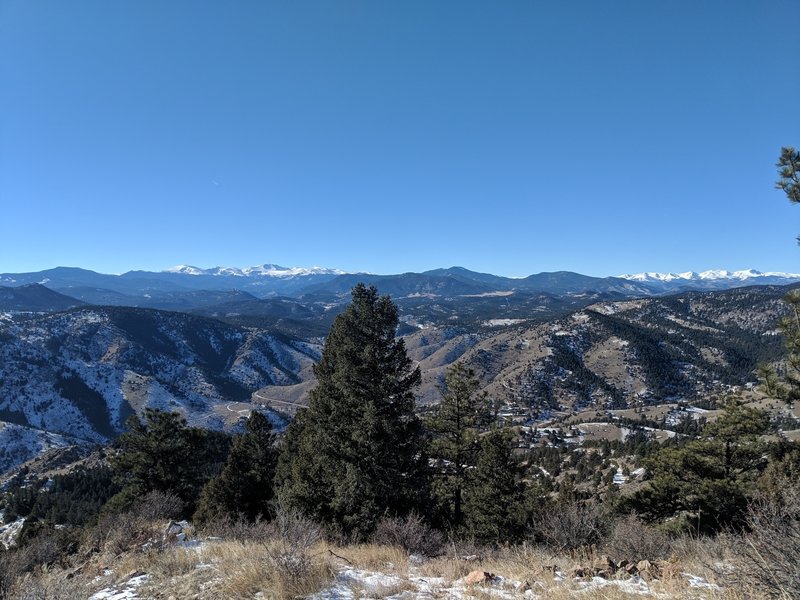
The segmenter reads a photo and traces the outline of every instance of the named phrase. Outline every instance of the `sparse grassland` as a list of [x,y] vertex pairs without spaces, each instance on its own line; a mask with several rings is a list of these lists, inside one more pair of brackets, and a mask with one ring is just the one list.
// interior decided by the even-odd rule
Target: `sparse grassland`
[[[203,536],[183,542],[165,542],[158,532],[164,531],[163,523],[152,523],[149,529],[154,537],[143,544],[140,539],[121,552],[117,542],[87,556],[85,547],[65,561],[25,573],[0,594],[0,598],[92,598],[96,600],[112,598],[178,598],[285,599],[309,597],[318,600],[369,598],[466,598],[483,599],[548,598],[560,599],[575,598],[617,600],[636,597],[671,598],[719,598],[733,600],[770,597],[757,579],[737,577],[743,560],[738,547],[743,541],[729,536],[697,539],[655,540],[663,546],[652,546],[651,555],[666,556],[632,575],[623,567],[613,572],[602,572],[609,560],[620,561],[623,551],[638,551],[615,543],[613,534],[604,545],[558,553],[546,546],[526,544],[492,549],[461,543],[445,544],[439,557],[411,555],[401,547],[375,544],[334,544],[314,536],[297,545],[271,526],[256,525],[249,540],[244,525],[234,537]],[[466,577],[476,571],[494,575],[476,583],[467,583]]]

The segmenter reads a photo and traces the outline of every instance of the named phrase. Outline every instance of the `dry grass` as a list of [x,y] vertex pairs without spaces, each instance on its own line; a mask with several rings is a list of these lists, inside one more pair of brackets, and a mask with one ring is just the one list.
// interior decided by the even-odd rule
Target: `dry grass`
[[[282,540],[275,539],[268,542],[245,542],[234,540],[207,541],[195,549],[176,546],[128,553],[104,565],[101,560],[83,570],[82,576],[67,580],[64,570],[46,571],[20,580],[15,597],[27,599],[86,598],[94,591],[112,585],[122,590],[126,575],[135,571],[146,572],[152,579],[138,589],[140,596],[150,598],[252,598],[260,592],[263,598],[280,600],[307,596],[331,586],[338,569],[351,568],[388,575],[388,579],[368,586],[354,579],[349,586],[355,598],[379,598],[417,591],[420,579],[442,578],[430,586],[433,598],[448,598],[458,589],[464,596],[483,600],[522,597],[526,584],[537,597],[557,600],[571,598],[618,600],[642,596],[625,589],[626,576],[611,580],[602,587],[586,587],[587,580],[573,580],[568,573],[598,557],[589,550],[582,554],[553,556],[543,547],[525,545],[487,550],[477,560],[464,560],[458,554],[429,559],[419,564],[409,561],[407,553],[398,547],[367,544],[338,547],[320,541],[298,553],[303,560],[290,565],[280,562],[287,557]],[[674,555],[661,579],[647,581],[653,596],[663,598],[721,598],[728,600],[766,597],[752,586],[729,586],[722,590],[691,588],[683,572],[690,572],[716,583],[720,567],[729,559],[731,549],[717,540],[686,540],[673,546]],[[503,583],[493,586],[477,585],[465,590],[460,580],[472,570],[488,571],[503,577]],[[90,583],[105,567],[113,568],[114,574]],[[564,581],[556,581],[555,571],[568,575]],[[331,552],[345,558],[347,563],[335,557]]]
[[90,596],[89,585],[85,580],[73,578],[67,579],[64,571],[59,569],[38,571],[34,573],[26,574],[16,581],[13,587],[9,592],[7,597],[17,600],[82,600]]
[[342,547],[329,547],[329,554],[335,561],[338,556],[340,562],[363,569],[384,572],[382,573],[404,575],[408,573],[409,563],[408,554],[403,549],[396,546],[387,546],[372,544],[361,544]]
[[[348,587],[354,598],[413,597],[424,590],[432,598],[454,597],[500,600],[522,597],[527,588],[538,598],[564,599],[575,598],[617,600],[637,597],[634,580],[621,571],[607,580],[575,579],[572,575],[577,568],[602,564],[609,545],[598,551],[593,545],[560,554],[545,546],[527,545],[499,548],[478,548],[467,544],[451,545],[446,555],[428,559],[410,558],[407,550],[396,545],[366,544],[339,546],[328,544],[302,519],[287,513],[277,524],[253,526],[253,536],[247,535],[246,526],[240,525],[228,539],[209,539],[191,548],[173,544],[130,547],[119,555],[111,552],[119,547],[114,539],[104,552],[98,552],[68,579],[69,568],[40,569],[19,579],[10,597],[30,600],[85,598],[102,588],[124,589],[132,572],[147,573],[151,579],[139,588],[140,597],[164,600],[168,598],[262,598],[280,600],[304,597],[332,586],[338,574],[346,568],[364,572],[339,583]],[[618,528],[619,545],[627,537],[637,555],[655,543],[656,550],[644,552],[658,558],[662,571],[657,578],[644,577],[652,597],[738,600],[768,597],[757,580],[735,581],[730,576],[741,555],[735,538],[684,538],[670,542],[668,558],[660,539],[653,541],[650,529],[632,520]],[[462,579],[473,570],[487,571],[501,576],[501,582],[465,588]],[[684,573],[691,573],[724,588],[693,588]],[[163,531],[162,524],[142,528]],[[616,559],[639,559],[626,556],[611,556]]]

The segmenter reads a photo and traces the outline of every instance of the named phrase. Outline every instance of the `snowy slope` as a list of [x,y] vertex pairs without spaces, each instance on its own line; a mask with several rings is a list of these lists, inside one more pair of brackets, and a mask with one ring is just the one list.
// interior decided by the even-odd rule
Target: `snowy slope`
[[243,277],[275,277],[279,278],[296,277],[301,277],[313,275],[337,275],[344,274],[344,271],[315,266],[309,268],[293,267],[288,268],[273,264],[265,264],[256,266],[243,268],[231,267],[216,267],[204,269],[188,265],[178,265],[163,272],[190,275],[230,276]]
[[[33,428],[101,444],[119,434],[127,417],[148,407],[180,411],[193,423],[205,422],[218,404],[249,399],[252,392],[266,385],[285,385],[299,382],[298,373],[309,366],[318,355],[317,346],[277,338],[266,331],[232,326],[221,322],[185,314],[143,309],[106,307],[80,309],[48,315],[6,317],[0,321],[0,419]],[[28,436],[9,446],[32,447],[32,437]]]
[[786,280],[785,284],[800,281],[800,274],[781,272],[763,272],[752,269],[733,271],[716,269],[699,272],[692,271],[677,273],[668,273],[648,272],[621,275],[617,277],[633,281],[653,283],[716,281],[747,282],[755,285],[763,283],[767,279],[773,279]]

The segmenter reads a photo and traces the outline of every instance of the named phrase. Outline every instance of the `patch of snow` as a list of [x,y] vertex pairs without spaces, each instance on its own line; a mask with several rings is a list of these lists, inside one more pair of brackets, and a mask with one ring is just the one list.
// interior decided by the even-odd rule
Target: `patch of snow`
[[491,319],[484,322],[485,326],[493,327],[504,326],[508,326],[518,324],[526,321],[523,319],[513,319],[507,318],[505,319]]
[[285,278],[314,275],[336,275],[345,274],[344,271],[315,266],[309,268],[299,267],[292,267],[288,268],[273,264],[265,264],[256,266],[243,268],[218,266],[212,268],[204,269],[188,265],[178,265],[167,269],[162,272],[191,275],[229,276],[240,277],[272,277]]
[[717,591],[722,589],[721,587],[715,584],[709,582],[705,579],[699,576],[687,572],[683,572],[680,574],[688,580],[688,585],[693,588],[709,589]]
[[505,297],[513,295],[514,291],[493,291],[477,294],[465,294],[460,297],[471,298],[496,297]]
[[133,600],[139,598],[137,592],[137,588],[150,580],[150,575],[144,574],[132,578],[127,581],[122,589],[118,589],[111,587],[105,588],[89,597],[89,600]]
[[21,531],[25,521],[25,517],[21,517],[11,523],[3,525],[0,525],[0,545],[7,549],[14,545],[17,537]]
[[646,582],[636,575],[630,579],[624,580],[611,580],[598,577],[594,577],[588,581],[579,581],[578,585],[580,589],[577,594],[586,593],[611,586],[617,588],[624,593],[634,595],[652,595],[652,591]]

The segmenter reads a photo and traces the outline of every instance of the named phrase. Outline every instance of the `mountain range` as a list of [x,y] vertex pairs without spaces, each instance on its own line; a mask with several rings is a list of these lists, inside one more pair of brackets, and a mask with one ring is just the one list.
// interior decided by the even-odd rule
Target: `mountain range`
[[[213,427],[230,426],[253,400],[288,413],[305,402],[313,381],[312,366],[335,316],[343,309],[355,282],[371,283],[392,296],[401,311],[399,332],[424,375],[417,398],[422,405],[436,401],[445,370],[458,359],[476,371],[486,392],[531,416],[590,407],[623,408],[642,403],[703,400],[753,382],[756,363],[780,361],[783,346],[776,325],[787,309],[782,299],[798,276],[754,271],[627,275],[623,277],[596,278],[568,272],[542,273],[515,280],[456,267],[396,275],[346,274],[323,269],[299,270],[266,265],[232,274],[224,269],[203,270],[186,267],[163,273],[133,272],[118,276],[62,267],[38,273],[0,275],[0,473],[53,446],[103,443],[121,432],[126,417],[150,406],[180,411],[190,422]],[[783,285],[753,285],[777,281]]]
[[[537,273],[523,278],[512,278],[477,272],[460,267],[443,268],[422,272],[385,275],[366,273],[346,273],[340,270],[319,267],[305,268],[286,268],[271,263],[248,268],[218,267],[206,269],[183,265],[159,272],[131,271],[118,275],[99,273],[81,268],[59,267],[37,272],[0,274],[0,286],[7,288],[38,284],[76,300],[92,304],[145,307],[172,310],[188,310],[239,301],[282,296],[307,300],[341,302],[356,282],[375,284],[380,291],[396,298],[421,297],[483,296],[503,293],[532,294],[543,293],[559,297],[589,293],[616,294],[625,297],[654,296],[693,290],[718,290],[753,285],[784,285],[800,282],[800,274],[757,271],[753,270],[626,274],[616,277],[594,277],[566,271]],[[11,300],[0,297],[0,308],[11,308]]]

